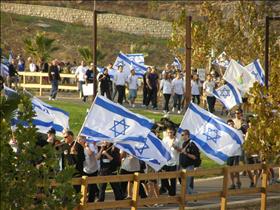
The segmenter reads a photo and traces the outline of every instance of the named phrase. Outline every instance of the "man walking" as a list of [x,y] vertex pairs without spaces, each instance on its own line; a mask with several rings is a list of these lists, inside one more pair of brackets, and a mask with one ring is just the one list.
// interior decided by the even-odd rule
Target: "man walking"
[[61,79],[59,71],[57,65],[57,60],[53,60],[51,65],[49,69],[48,75],[50,83],[51,83],[51,89],[50,93],[49,100],[55,100],[56,98],[57,93],[58,89],[58,84]]

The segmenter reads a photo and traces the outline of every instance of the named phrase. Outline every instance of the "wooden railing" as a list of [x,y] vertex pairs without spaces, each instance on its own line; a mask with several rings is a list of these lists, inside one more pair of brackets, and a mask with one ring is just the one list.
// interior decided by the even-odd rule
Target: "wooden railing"
[[[268,177],[268,171],[269,167],[280,167],[280,165],[274,166],[263,164],[253,164],[251,165],[234,166],[230,167],[226,166],[222,168],[212,169],[199,169],[191,171],[184,170],[172,172],[165,172],[142,174],[144,173],[136,173],[128,175],[118,175],[106,176],[90,177],[84,176],[81,178],[76,178],[72,180],[72,185],[81,185],[81,192],[82,196],[79,208],[84,210],[114,208],[131,208],[131,210],[137,210],[140,206],[156,204],[165,204],[169,203],[178,204],[180,210],[186,209],[186,201],[203,200],[211,198],[220,198],[220,202],[221,210],[226,210],[228,198],[229,196],[249,194],[261,193],[261,210],[266,210],[267,202],[267,192],[270,191],[280,190],[280,184],[275,184],[267,187]],[[87,203],[87,198],[88,184],[97,184],[111,182],[122,182],[127,181],[133,182],[133,190],[132,199],[127,200]],[[166,178],[181,178],[181,191],[175,196],[162,196],[150,198],[145,198],[143,199],[139,197],[139,187],[142,180],[164,179]],[[223,175],[223,185],[221,190],[212,192],[205,192],[190,195],[186,193],[187,176],[196,176]],[[229,190],[229,181],[230,173],[253,170],[258,170],[262,169],[262,181],[260,187],[248,188]],[[52,186],[56,186],[56,182],[52,182]]]
[[[51,89],[51,84],[48,83],[48,73],[36,72],[19,72],[19,74],[21,77],[19,86],[24,89],[28,88],[33,89],[39,89],[39,95],[42,96],[42,90],[45,89]],[[74,81],[74,84],[59,84],[58,88],[62,90],[78,90],[77,84]],[[68,78],[71,80],[72,78],[73,82],[75,79],[75,75],[73,74],[60,74],[60,76],[62,79],[63,81],[63,78]]]

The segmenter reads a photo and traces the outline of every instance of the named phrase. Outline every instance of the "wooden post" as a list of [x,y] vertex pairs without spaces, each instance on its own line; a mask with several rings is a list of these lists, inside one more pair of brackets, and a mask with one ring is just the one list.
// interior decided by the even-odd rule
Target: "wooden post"
[[185,198],[186,194],[187,178],[188,175],[185,169],[181,171],[181,194],[179,208],[180,210],[184,210],[185,208]]
[[134,173],[134,180],[133,187],[132,202],[131,210],[137,210],[138,208],[139,191],[140,183],[141,185],[139,178],[139,173],[137,172],[138,173]]
[[266,164],[263,164],[262,167],[263,170],[262,175],[261,193],[261,210],[266,210],[267,198],[267,189],[268,173],[268,168]]
[[97,82],[97,73],[98,75],[97,66],[97,16],[96,5],[96,1],[94,1],[93,16],[93,63],[94,73],[93,90],[93,102],[97,94],[97,87],[98,89]]
[[191,100],[191,24],[192,18],[191,16],[187,16],[186,19],[186,38],[185,45],[186,49],[185,60],[186,65],[185,80],[185,98],[186,106],[188,106]]
[[26,77],[24,73],[23,75],[23,85],[24,83],[23,90],[27,89],[25,87],[26,81]]
[[87,193],[88,189],[87,191],[88,186],[87,179],[89,177],[85,176],[82,176],[81,192],[81,196],[82,194],[80,205],[84,207],[86,205],[87,201]]
[[40,73],[39,83],[40,83],[39,95],[42,96],[42,73]]
[[226,210],[227,208],[227,201],[228,187],[229,171],[228,167],[226,165],[223,169],[224,178],[223,181],[223,190],[221,198],[221,210]]

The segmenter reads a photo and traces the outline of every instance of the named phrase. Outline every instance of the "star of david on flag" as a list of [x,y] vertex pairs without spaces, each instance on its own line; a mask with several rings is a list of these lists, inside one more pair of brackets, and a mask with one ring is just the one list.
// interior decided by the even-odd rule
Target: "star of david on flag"
[[186,112],[178,130],[178,135],[180,135],[183,130],[186,129],[190,131],[190,137],[192,141],[196,144],[198,148],[202,151],[210,158],[220,164],[223,164],[231,156],[237,155],[238,151],[243,143],[243,137],[241,132],[233,128],[228,125],[220,118],[203,109],[194,103],[190,103],[187,112]]
[[226,84],[220,87],[213,91],[213,95],[229,110],[233,108],[233,107],[242,103],[242,97],[239,91],[239,90],[229,83]]
[[97,96],[89,112],[81,129],[80,135],[84,135],[92,141],[108,141],[114,143],[115,146],[134,156],[150,165],[156,170],[158,170],[169,160],[170,154],[169,150],[163,145],[159,139],[153,136],[150,132],[153,125],[152,121],[140,115],[134,113],[102,96]]
[[127,125],[125,121],[125,119],[120,120],[122,121],[115,121],[114,119],[114,126],[111,128],[109,129],[114,132],[114,137],[118,137],[120,135],[125,135],[125,132],[130,126]]

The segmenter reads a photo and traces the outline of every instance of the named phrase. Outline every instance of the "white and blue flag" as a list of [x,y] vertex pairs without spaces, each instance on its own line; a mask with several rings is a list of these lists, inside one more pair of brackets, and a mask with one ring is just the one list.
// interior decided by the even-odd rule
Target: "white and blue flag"
[[0,64],[1,75],[4,79],[5,78],[9,76],[9,67],[3,63]]
[[226,84],[220,87],[213,91],[213,95],[219,100],[220,100],[223,105],[229,110],[236,105],[238,105],[242,103],[242,97],[239,91],[239,90],[229,83]]
[[98,141],[108,141],[116,144],[116,146],[141,160],[145,161],[157,170],[170,159],[170,154],[167,148],[160,143],[162,142],[149,132],[153,125],[152,121],[140,115],[133,113],[122,106],[113,102],[102,96],[97,96],[89,112],[81,129],[80,135],[86,136],[89,140]]
[[[35,113],[35,116],[33,117],[32,124],[35,125],[39,132],[43,133],[47,133],[50,129],[50,128],[54,128],[55,129],[58,136],[62,136],[62,133],[64,129],[68,129],[69,127],[69,113],[64,111],[64,110],[54,107],[48,104],[33,96],[31,99],[32,106]],[[5,95],[9,97],[15,97],[17,94],[17,92],[7,87],[3,87],[5,88]],[[23,125],[28,125],[26,124],[28,123],[19,121],[17,118],[13,118],[12,121],[12,126],[16,127],[15,126],[20,123]]]
[[259,82],[263,87],[265,83],[265,76],[264,71],[260,63],[259,59],[256,60],[244,67],[254,76],[255,80],[255,81]]
[[212,114],[203,109],[194,103],[190,103],[187,111],[184,116],[179,128],[178,133],[182,133],[182,130],[187,129],[190,131],[190,138],[198,147],[201,150],[211,159],[215,161],[220,164],[222,164],[227,161],[228,158],[232,156],[239,155],[240,150],[243,140],[242,133],[226,124],[223,120]]
[[118,69],[118,66],[121,65],[123,66],[123,70],[127,77],[129,75],[132,68],[135,70],[136,75],[141,76],[143,76],[146,71],[147,71],[147,67],[144,65],[131,60],[130,59],[128,56],[121,52],[120,52],[113,66],[114,69]]
[[170,64],[177,67],[177,69],[182,70],[182,66],[178,58],[176,57],[174,57],[174,60],[172,64]]
[[132,61],[133,61],[142,65],[145,65],[144,58],[144,54],[140,53],[136,53],[132,54],[126,54],[128,58]]
[[224,68],[228,68],[229,64],[230,64],[230,60],[228,58],[227,54],[223,51],[212,63],[213,65],[217,65]]

